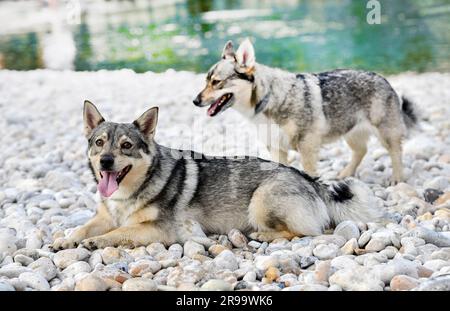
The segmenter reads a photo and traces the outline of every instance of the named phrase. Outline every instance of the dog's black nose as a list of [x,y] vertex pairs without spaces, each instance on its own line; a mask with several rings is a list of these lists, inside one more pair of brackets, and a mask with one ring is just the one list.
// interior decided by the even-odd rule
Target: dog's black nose
[[199,106],[201,103],[201,99],[199,94],[193,101],[193,103],[197,106]]
[[101,156],[100,160],[101,168],[104,170],[108,170],[112,168],[114,163],[114,158],[112,155],[108,154]]

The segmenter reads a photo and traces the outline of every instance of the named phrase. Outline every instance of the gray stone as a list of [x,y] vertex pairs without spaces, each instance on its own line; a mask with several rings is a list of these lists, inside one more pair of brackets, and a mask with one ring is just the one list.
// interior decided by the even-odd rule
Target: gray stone
[[338,255],[340,251],[338,246],[334,244],[319,244],[314,248],[313,253],[314,256],[321,260],[325,260],[334,258]]
[[205,255],[206,253],[204,246],[196,242],[189,240],[185,242],[184,247],[184,253],[186,257],[192,258],[196,255]]
[[228,238],[235,248],[243,248],[247,246],[248,241],[246,237],[238,230],[236,229],[232,229],[228,234]]
[[334,235],[339,235],[345,238],[346,242],[347,241],[353,238],[357,240],[360,236],[360,232],[358,227],[356,223],[352,221],[343,221],[337,225],[334,231]]
[[41,275],[37,273],[29,272],[25,272],[21,274],[20,273],[19,280],[20,280],[25,283],[30,287],[37,290],[42,291],[46,291],[50,290],[50,286],[47,280]]
[[222,269],[228,269],[232,271],[236,271],[239,267],[238,262],[235,255],[229,250],[224,250],[216,257],[213,260],[217,268]]
[[53,261],[58,268],[63,269],[64,269],[70,265],[75,262],[85,260],[83,259],[89,258],[88,257],[90,253],[87,249],[83,248],[78,248],[74,249],[68,249],[60,251],[55,254],[53,258]]
[[41,274],[47,281],[49,281],[56,277],[57,273],[57,269],[52,260],[46,257],[42,257],[30,264],[28,267],[32,269],[37,273]]

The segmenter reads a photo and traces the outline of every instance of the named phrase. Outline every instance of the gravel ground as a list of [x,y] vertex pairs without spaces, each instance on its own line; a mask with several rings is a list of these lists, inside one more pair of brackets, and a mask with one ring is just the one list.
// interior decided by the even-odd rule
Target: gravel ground
[[[228,235],[199,237],[182,245],[176,244],[166,247],[159,243],[134,249],[108,248],[91,252],[82,248],[51,252],[48,247],[56,238],[64,236],[93,216],[95,210],[96,186],[88,169],[85,154],[86,143],[82,131],[82,104],[84,99],[89,99],[98,105],[104,116],[128,123],[154,104],[161,107],[156,141],[172,147],[191,148],[211,154],[257,154],[267,158],[267,151],[252,138],[250,125],[236,112],[229,110],[215,119],[207,118],[206,111],[193,106],[191,100],[202,87],[204,76],[186,72],[174,72],[137,74],[127,70],[110,72],[104,71],[89,73],[39,70],[27,72],[0,71],[0,125],[2,147],[0,151],[0,290],[194,290],[199,289],[224,290],[450,290],[450,74],[429,73],[420,75],[407,73],[389,78],[395,88],[412,98],[421,109],[423,122],[405,143],[404,158],[406,182],[393,187],[388,187],[391,170],[390,160],[386,152],[374,138],[371,142],[369,152],[359,169],[358,177],[369,185],[389,213],[390,222],[361,224],[343,222],[332,234],[288,240],[278,239],[269,244],[249,240],[238,231],[232,230]],[[324,180],[334,178],[349,160],[350,152],[343,141],[322,148],[319,170]],[[292,152],[293,165],[298,166],[298,155]]]

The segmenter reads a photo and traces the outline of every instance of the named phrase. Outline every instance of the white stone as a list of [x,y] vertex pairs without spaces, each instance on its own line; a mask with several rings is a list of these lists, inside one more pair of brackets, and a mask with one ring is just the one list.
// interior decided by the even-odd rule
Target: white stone
[[36,290],[42,291],[46,291],[50,290],[50,286],[47,280],[41,275],[37,273],[28,272],[24,272],[19,276],[19,280],[20,280],[25,283],[30,287]]

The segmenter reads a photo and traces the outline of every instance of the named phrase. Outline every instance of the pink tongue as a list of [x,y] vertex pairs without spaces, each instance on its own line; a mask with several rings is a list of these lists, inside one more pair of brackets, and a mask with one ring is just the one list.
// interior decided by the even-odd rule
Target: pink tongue
[[106,172],[104,171],[101,173],[103,177],[101,179],[98,184],[98,189],[102,196],[105,197],[110,197],[118,188],[118,184],[116,180],[117,176],[118,176],[118,172]]
[[207,112],[208,116],[213,116],[215,112],[217,107],[218,107],[218,103],[216,102],[210,106]]

